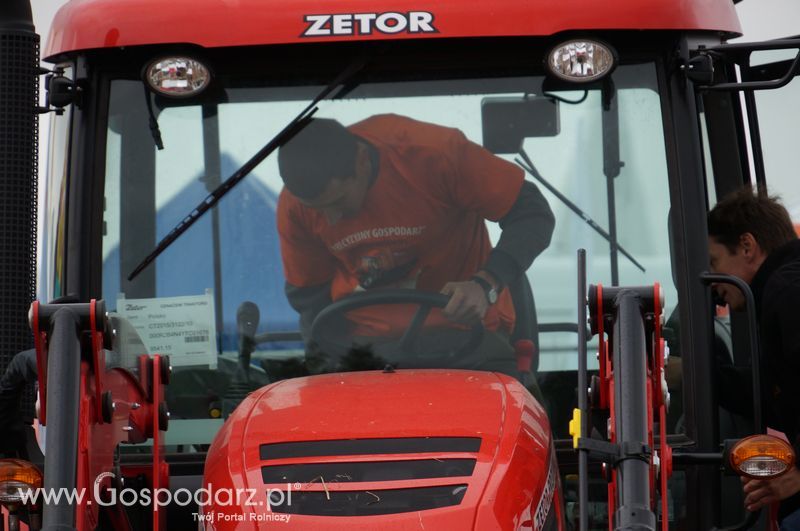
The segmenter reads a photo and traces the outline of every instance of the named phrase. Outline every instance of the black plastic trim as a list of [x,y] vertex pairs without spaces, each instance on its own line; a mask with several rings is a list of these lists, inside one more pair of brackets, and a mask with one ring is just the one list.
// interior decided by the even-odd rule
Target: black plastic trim
[[260,448],[260,458],[264,460],[327,456],[395,454],[446,452],[454,452],[477,453],[480,447],[481,439],[470,437],[419,437],[410,438],[355,439],[293,442],[262,444]]

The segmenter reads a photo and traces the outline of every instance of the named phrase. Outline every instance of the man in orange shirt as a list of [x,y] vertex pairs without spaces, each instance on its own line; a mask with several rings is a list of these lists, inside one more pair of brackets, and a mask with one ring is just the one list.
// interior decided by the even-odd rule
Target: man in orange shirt
[[[523,170],[468,140],[460,131],[395,115],[377,115],[346,128],[335,120],[315,119],[279,150],[279,168],[285,185],[278,202],[278,226],[289,301],[300,314],[305,340],[313,318],[326,304],[358,291],[384,287],[407,288],[450,295],[450,301],[441,314],[454,323],[470,326],[482,321],[491,338],[505,338],[507,357],[513,365],[513,351],[506,341],[514,326],[514,312],[507,286],[526,271],[536,256],[549,245],[555,219],[544,197],[533,184],[524,180]],[[371,337],[390,336],[397,331],[391,311],[380,312],[372,310],[348,316],[359,331],[354,335]],[[503,232],[496,248],[492,249],[484,220],[498,221]]]

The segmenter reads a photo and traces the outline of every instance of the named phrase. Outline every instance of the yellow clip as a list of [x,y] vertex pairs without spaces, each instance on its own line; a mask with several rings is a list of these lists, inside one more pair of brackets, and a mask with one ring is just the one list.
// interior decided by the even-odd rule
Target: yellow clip
[[573,438],[573,448],[578,449],[578,441],[581,436],[581,410],[576,408],[573,411],[573,416],[569,423],[569,433]]

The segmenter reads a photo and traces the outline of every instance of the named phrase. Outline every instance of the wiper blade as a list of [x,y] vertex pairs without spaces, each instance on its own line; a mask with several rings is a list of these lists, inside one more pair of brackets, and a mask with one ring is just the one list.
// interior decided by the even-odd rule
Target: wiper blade
[[158,257],[165,250],[185,232],[206,212],[212,208],[237,184],[253,170],[267,157],[275,150],[303,129],[309,123],[318,109],[317,104],[331,93],[340,85],[344,85],[340,94],[349,90],[348,81],[357,73],[364,68],[366,61],[365,57],[359,57],[343,71],[328,85],[292,120],[254,155],[215,189],[211,192],[161,240],[155,248],[132,272],[127,278],[130,282]]
[[[516,163],[543,185],[569,208],[580,217],[601,236],[610,243],[611,239],[609,233],[577,206],[573,203],[556,188],[542,177],[527,154],[524,149],[520,149],[519,155],[524,160],[515,159]],[[637,267],[643,272],[647,270],[629,253],[624,249],[621,245],[617,244],[617,249],[633,263]]]
[[151,93],[145,82],[143,81],[145,101],[149,117],[149,128],[155,145],[158,150],[163,150],[164,148],[161,131],[160,130],[157,119],[153,110],[153,107],[151,99]]

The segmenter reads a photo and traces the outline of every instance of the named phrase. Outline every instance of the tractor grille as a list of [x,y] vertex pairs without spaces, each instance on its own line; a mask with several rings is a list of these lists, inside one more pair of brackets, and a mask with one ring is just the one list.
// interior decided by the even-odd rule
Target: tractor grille
[[[385,489],[365,491],[336,491],[326,492],[316,491],[292,492],[291,504],[270,505],[272,512],[286,514],[324,516],[368,516],[414,512],[457,505],[462,501],[467,489],[467,484],[401,489]],[[287,499],[287,493],[273,492],[272,501]]]
[[309,483],[321,478],[326,478],[326,481],[349,482],[363,482],[390,481],[471,476],[475,465],[476,459],[420,459],[416,460],[382,461],[378,462],[344,462],[299,464],[266,466],[262,467],[262,476],[265,483]]
[[[447,454],[477,453],[481,443],[481,438],[432,437],[428,438],[400,438],[311,441],[265,444],[260,446],[260,455],[263,460],[286,460],[303,459],[300,463],[265,464],[262,468],[262,478],[266,485],[294,485],[293,490],[269,489],[271,510],[276,513],[322,516],[369,516],[419,511],[459,505],[466,494],[468,486],[464,479],[472,476],[476,463],[475,458]],[[357,460],[357,456],[376,456],[386,457],[378,461]],[[437,453],[436,458],[410,456],[409,454]],[[347,490],[340,489],[343,482],[349,485]],[[341,457],[352,457],[352,460],[341,461]],[[319,458],[317,462],[307,462],[311,458]],[[340,484],[334,489],[328,488],[332,484]],[[391,482],[407,482],[402,486]],[[458,478],[455,482],[447,478]]]

